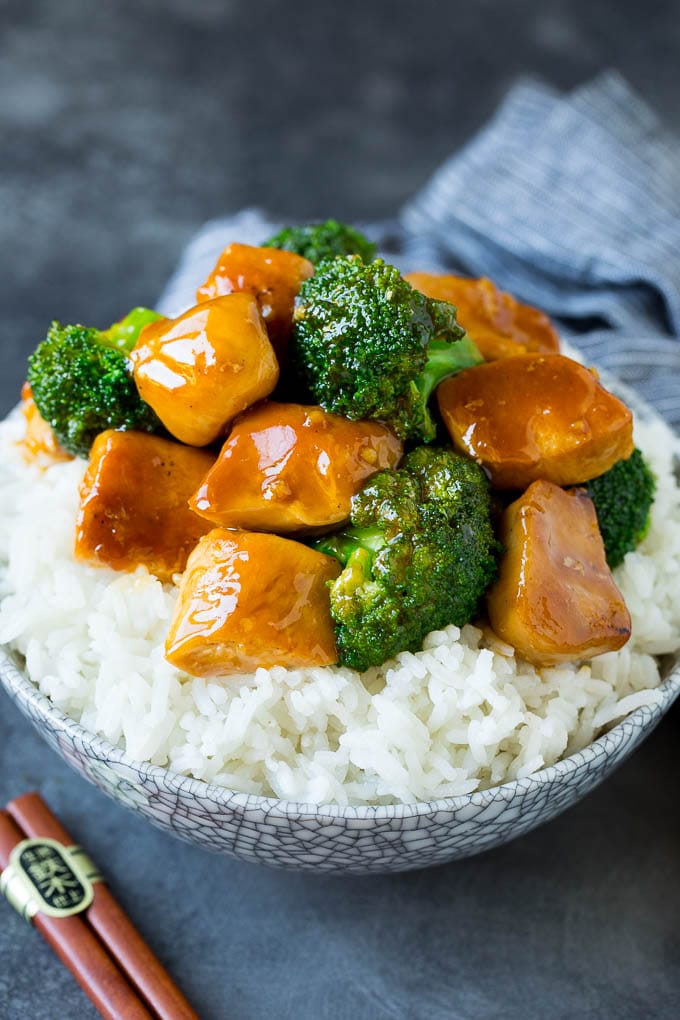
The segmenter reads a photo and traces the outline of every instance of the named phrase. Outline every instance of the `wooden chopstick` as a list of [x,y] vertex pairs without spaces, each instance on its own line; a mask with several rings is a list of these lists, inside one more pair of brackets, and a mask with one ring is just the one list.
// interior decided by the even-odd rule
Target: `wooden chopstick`
[[[38,912],[33,919],[34,924],[59,958],[67,967],[102,1015],[107,1020],[153,1020],[152,1016],[140,999],[139,995],[113,960],[82,916],[54,917]],[[7,813],[0,810],[0,866],[3,870],[8,866],[10,855],[15,846],[24,840],[26,836]]]
[[[128,979],[137,989],[159,1020],[199,1020],[199,1017],[112,895],[105,882],[99,881],[94,884],[94,899],[83,916],[99,937]],[[21,795],[9,803],[6,810],[28,837],[44,837],[53,839],[66,846],[72,845],[74,841],[37,792]]]

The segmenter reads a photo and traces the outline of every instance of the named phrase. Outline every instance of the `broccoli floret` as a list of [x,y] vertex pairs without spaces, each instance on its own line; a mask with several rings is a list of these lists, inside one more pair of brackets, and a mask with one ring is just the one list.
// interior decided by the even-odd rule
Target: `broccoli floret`
[[435,425],[428,409],[429,397],[442,379],[483,360],[476,347],[457,322],[455,306],[429,298],[410,286],[396,268],[379,259],[367,265],[355,256],[322,262],[312,277],[303,282],[296,304],[291,350],[292,362],[314,398],[324,409],[352,419],[380,419],[390,425],[400,438],[429,442],[435,438]]
[[351,527],[316,541],[315,548],[338,559],[345,569],[330,586],[331,612],[335,621],[340,663],[361,671],[382,663],[402,650],[417,651],[428,632],[452,624],[462,626],[475,615],[480,599],[495,577],[498,548],[491,525],[489,484],[482,470],[473,462],[444,449],[418,448],[407,456],[400,470],[378,472],[352,500]]
[[358,255],[365,261],[371,261],[376,255],[376,246],[357,230],[330,218],[326,222],[301,226],[285,227],[262,245],[293,252],[307,259],[315,265],[324,260],[339,256]]
[[63,326],[53,321],[46,338],[29,358],[28,379],[38,411],[52,428],[61,445],[70,453],[86,458],[96,435],[108,428],[123,430],[133,429],[152,432],[162,427],[153,410],[139,397],[125,354],[101,341],[101,334],[98,330],[77,325]]
[[128,354],[135,345],[143,327],[164,317],[158,313],[145,307],[139,306],[134,308],[121,320],[113,324],[106,330],[100,331],[99,342],[107,344]]
[[628,459],[619,461],[605,473],[587,483],[585,487],[595,506],[600,530],[604,543],[607,562],[610,568],[620,565],[628,552],[633,550],[646,535],[650,521],[650,510],[654,500],[656,485],[655,477],[645,461],[640,450],[636,448]]

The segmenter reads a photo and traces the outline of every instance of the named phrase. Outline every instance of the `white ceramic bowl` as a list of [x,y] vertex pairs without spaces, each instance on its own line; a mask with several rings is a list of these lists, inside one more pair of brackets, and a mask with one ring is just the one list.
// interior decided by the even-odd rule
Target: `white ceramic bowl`
[[53,748],[73,767],[110,796],[179,837],[218,852],[291,869],[361,873],[402,871],[451,861],[503,844],[561,813],[607,777],[653,729],[680,693],[680,654],[665,661],[660,703],[636,710],[585,749],[529,777],[477,793],[425,803],[383,806],[342,807],[335,805],[317,806],[237,793],[139,761],[65,716],[24,676],[17,656],[0,649],[0,678],[12,698]]
[[[73,767],[110,796],[179,837],[218,852],[291,869],[361,873],[401,871],[444,863],[500,845],[551,819],[576,802],[617,768],[654,728],[680,693],[680,652],[664,661],[661,699],[656,705],[637,709],[586,748],[528,777],[472,794],[423,803],[350,807],[334,805],[319,806],[239,793],[136,760],[106,740],[90,732],[58,710],[24,675],[19,655],[0,648],[0,679],[14,701],[56,751]],[[641,419],[659,416],[633,391],[604,374],[604,384],[619,394]]]

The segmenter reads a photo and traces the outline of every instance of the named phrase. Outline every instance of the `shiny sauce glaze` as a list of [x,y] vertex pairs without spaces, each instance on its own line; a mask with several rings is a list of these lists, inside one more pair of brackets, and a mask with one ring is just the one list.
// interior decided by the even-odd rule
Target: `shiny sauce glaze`
[[439,407],[454,446],[474,459],[486,469],[494,485],[499,488],[524,488],[534,480],[543,479],[562,485],[579,484],[604,473],[617,461],[631,455],[633,449],[632,414],[624,404],[600,385],[595,374],[572,360],[561,355],[525,354],[468,369],[444,381],[436,391]]
[[40,414],[33,398],[30,384],[25,381],[21,393],[21,409],[25,422],[25,432],[20,444],[26,460],[36,462],[45,467],[54,462],[65,461],[73,459],[69,453],[62,448],[54,432],[49,424]]
[[363,421],[354,422],[324,411],[319,407],[269,401],[247,411],[237,420],[217,460],[191,500],[191,506],[198,513],[224,527],[283,532],[333,528],[348,518],[351,498],[376,471],[397,467],[403,451],[402,444],[387,427],[377,422]]
[[209,527],[209,523],[189,509],[188,500],[194,488],[212,465],[214,458],[212,454],[145,433],[108,430],[96,437],[91,451],[89,464],[80,487],[80,502],[76,522],[75,559],[98,565],[107,565],[117,570],[131,570],[142,564],[163,580],[170,580],[173,575],[184,570],[189,553]]
[[499,536],[506,550],[500,560],[498,580],[487,594],[488,613],[492,629],[529,661],[539,666],[550,666],[565,661],[577,660],[620,649],[630,636],[630,615],[608,567],[593,503],[583,489],[564,490],[548,481],[536,481],[503,514]]
[[473,279],[453,275],[413,272],[405,277],[414,287],[432,298],[447,301],[456,306],[458,320],[475,342],[486,361],[498,360],[525,352],[558,353],[560,349],[558,334],[548,316],[534,307],[521,303],[509,294],[501,290],[488,278]]
[[236,292],[247,292],[255,298],[272,343],[279,359],[285,355],[292,327],[294,301],[303,281],[314,273],[313,264],[295,253],[280,250],[233,243],[221,253],[214,268],[206,280],[198,289],[196,295],[197,302]]
[[329,665],[337,661],[334,628],[330,613],[328,583],[338,575],[340,567],[336,560],[298,543],[275,535],[234,531],[216,528],[201,540],[191,555],[181,583],[175,611],[166,642],[166,657],[177,668],[198,676],[226,675],[279,665],[294,668]]
[[254,402],[268,395],[275,387],[279,374],[278,363],[265,329],[255,300],[250,294],[238,293],[205,302],[190,309],[178,317],[151,323],[144,328],[130,356],[135,380],[141,396],[151,406],[170,433],[184,443],[197,446],[207,445],[220,436],[234,417]]

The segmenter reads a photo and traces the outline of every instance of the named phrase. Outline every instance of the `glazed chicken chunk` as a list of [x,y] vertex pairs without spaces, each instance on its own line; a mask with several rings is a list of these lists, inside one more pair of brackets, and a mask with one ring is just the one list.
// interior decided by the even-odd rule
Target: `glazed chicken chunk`
[[287,533],[335,526],[349,518],[351,498],[376,471],[395,468],[403,452],[402,444],[388,427],[376,422],[352,421],[324,411],[319,407],[265,402],[239,416],[217,460],[191,500],[191,506],[197,513],[224,527]]
[[97,565],[107,565],[118,570],[130,570],[142,564],[163,580],[170,580],[174,574],[183,570],[189,553],[211,526],[188,508],[188,498],[213,461],[213,456],[207,452],[184,446],[163,438],[135,431],[120,432],[109,430],[99,434],[92,447],[89,464],[81,485],[76,528],[75,555],[77,559]]
[[166,658],[177,668],[196,676],[221,676],[279,665],[294,668],[330,665],[337,661],[334,628],[330,613],[329,583],[341,571],[337,561],[302,544],[274,535],[233,531],[217,528],[204,537],[190,556],[181,584],[175,611],[166,642]]
[[512,295],[500,290],[494,282],[487,278],[472,279],[453,275],[413,272],[405,277],[413,286],[429,297],[446,301],[456,306],[458,319],[475,343],[486,361],[497,360],[527,352],[558,353],[560,348],[558,334],[547,315],[532,306],[517,301]]
[[622,402],[600,385],[595,374],[571,359],[558,354],[526,354],[470,368],[441,382],[437,392],[439,407],[454,446],[484,467],[496,488],[522,489],[539,478],[565,486],[583,483],[604,473],[617,461],[629,457],[633,450],[632,413]]
[[630,617],[622,596],[615,584],[607,564],[594,506],[584,489],[566,491],[548,481],[536,481],[503,514],[499,536],[506,550],[500,562],[498,579],[487,595],[488,614],[493,630],[526,659],[538,666],[550,666],[565,661],[584,659],[621,648],[630,636]]
[[51,463],[71,460],[73,456],[63,449],[50,425],[40,414],[33,398],[31,385],[27,382],[22,386],[21,397],[21,410],[26,424],[22,445],[26,459],[47,466]]
[[196,293],[196,300],[200,302],[233,292],[247,292],[255,297],[270,339],[280,359],[285,353],[292,328],[294,301],[302,282],[314,273],[312,262],[292,252],[270,248],[231,243],[221,254],[212,272]]
[[255,299],[248,293],[237,293],[203,302],[174,319],[159,320],[146,326],[130,355],[135,381],[141,397],[151,406],[170,433],[182,442],[195,446],[208,445],[225,432],[230,422],[244,409],[269,394],[275,388],[279,374],[278,362],[262,321]]

